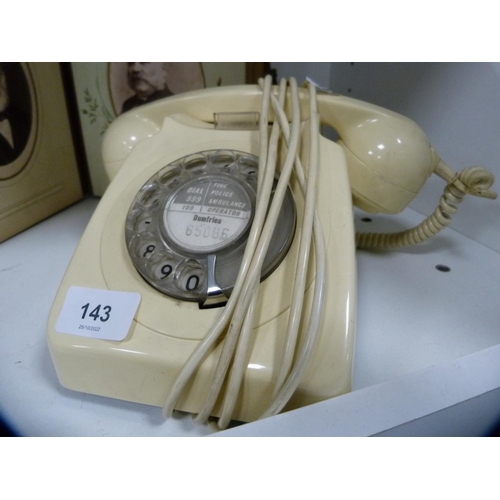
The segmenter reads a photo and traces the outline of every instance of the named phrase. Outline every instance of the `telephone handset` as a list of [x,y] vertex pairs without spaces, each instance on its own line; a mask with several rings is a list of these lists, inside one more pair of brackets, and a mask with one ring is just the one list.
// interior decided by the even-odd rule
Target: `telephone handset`
[[[248,421],[345,393],[350,389],[355,317],[355,242],[351,200],[366,211],[396,213],[408,204],[434,170],[449,181],[447,199],[458,203],[465,192],[494,197],[488,189],[494,179],[483,171],[456,177],[440,160],[422,130],[411,120],[379,107],[345,97],[297,89],[293,81],[288,95],[283,85],[271,92],[269,79],[263,85],[211,89],[174,96],[133,110],[119,117],[110,127],[104,139],[103,156],[111,183],[82,238],[58,292],[49,320],[48,341],[60,382],[70,389],[164,407],[166,417],[174,409],[198,413],[200,418],[220,414],[223,428],[230,418]],[[94,290],[140,295],[140,304],[119,340],[106,333],[114,319],[112,307],[92,300]],[[398,246],[402,240],[416,242],[420,237],[400,235],[358,237],[358,245]],[[318,136],[318,117],[339,132],[338,144]],[[434,233],[449,222],[445,210],[417,234]],[[279,123],[284,138],[278,144]],[[267,138],[268,124],[273,123],[271,136]]]

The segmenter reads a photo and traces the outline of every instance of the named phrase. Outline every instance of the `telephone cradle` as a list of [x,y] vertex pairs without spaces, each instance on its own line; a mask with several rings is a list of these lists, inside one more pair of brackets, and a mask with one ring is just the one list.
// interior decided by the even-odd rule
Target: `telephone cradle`
[[[166,416],[174,409],[199,415],[206,399],[213,399],[205,413],[247,422],[261,418],[283,388],[291,384],[290,374],[301,361],[300,376],[287,398],[276,411],[295,409],[350,391],[355,331],[356,278],[353,203],[370,212],[397,213],[407,206],[433,171],[447,179],[455,204],[461,199],[455,175],[444,165],[419,127],[409,119],[380,107],[338,95],[314,92],[316,110],[311,103],[311,90],[270,86],[269,79],[256,85],[210,89],[177,95],[132,110],[115,119],[106,133],[102,152],[110,183],[83,235],[57,293],[48,321],[48,344],[60,383],[72,390],[162,407]],[[236,283],[261,205],[279,197],[279,180],[298,155],[309,179],[316,160],[314,216],[296,170],[288,176],[273,230],[257,269],[258,277],[252,281],[252,257],[233,310],[246,298],[249,305],[242,316],[252,318],[237,336],[227,332],[234,315],[209,342],[207,338],[240,289]],[[272,161],[273,125],[285,116],[289,135],[275,140],[276,173],[269,174],[269,192],[265,195],[264,171]],[[315,133],[316,119],[336,129],[340,137],[336,143]],[[483,170],[481,181],[460,191],[493,197]],[[324,267],[318,266],[318,240],[304,235],[320,232],[324,247]],[[289,317],[295,316],[296,339],[289,341]],[[199,351],[196,367],[183,377],[183,369]],[[261,239],[273,208],[263,209]],[[320,318],[314,304],[321,293],[323,303]],[[313,322],[317,331],[313,342],[307,336]],[[294,292],[294,283],[301,275],[301,293]],[[294,133],[298,138],[295,152],[289,153]],[[318,292],[318,268],[321,274],[322,292]],[[425,232],[438,232],[427,221]],[[307,255],[303,271],[297,262]],[[299,315],[293,312],[297,302],[301,304]],[[300,355],[307,350],[308,356],[304,362]],[[271,134],[264,141],[262,129]],[[230,411],[225,409],[230,392]],[[391,243],[401,245],[399,236]],[[281,368],[286,358],[290,366]]]

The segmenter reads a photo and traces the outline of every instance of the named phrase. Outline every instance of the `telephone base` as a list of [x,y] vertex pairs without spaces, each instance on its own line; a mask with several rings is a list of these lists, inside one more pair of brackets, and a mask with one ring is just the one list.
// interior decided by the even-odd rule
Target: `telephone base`
[[[119,354],[110,346],[103,345],[96,347],[72,345],[53,347],[51,351],[60,383],[67,389],[79,392],[158,407],[162,407],[168,395],[167,376],[166,372],[179,372],[182,363],[172,363],[168,356],[154,356],[150,353],[133,352],[134,347],[127,344],[131,348],[129,353],[122,349]],[[241,396],[233,415],[234,420],[246,422],[257,420],[263,412],[269,399],[272,380],[265,374],[261,376],[249,367],[250,374],[246,376]],[[203,376],[197,376],[188,386],[183,396],[179,399],[176,409],[195,414],[199,412],[207,392],[207,380],[213,372],[219,352],[217,349],[200,370]],[[347,374],[330,384],[330,393],[317,394],[311,393],[306,384],[299,389],[287,405],[285,411],[302,407],[349,392],[351,388],[350,378]],[[212,414],[220,417],[221,405],[217,404]],[[267,398],[263,402],[262,394]]]
[[[180,370],[221,312],[221,308],[199,309],[198,304],[169,297],[149,285],[136,269],[131,261],[124,237],[127,213],[138,190],[155,173],[178,158],[200,151],[229,148],[258,155],[258,137],[255,131],[220,131],[194,127],[167,117],[159,133],[136,146],[119,171],[101,201],[81,240],[58,292],[49,318],[48,343],[57,374],[62,385],[71,390],[162,407]],[[353,217],[350,190],[344,154],[339,146],[325,139],[320,140],[321,161],[318,186],[318,214],[323,228],[327,255],[326,305],[313,353],[300,384],[285,410],[307,405],[342,394],[350,390],[354,337],[355,309],[355,259]],[[234,420],[251,421],[259,418],[270,403],[281,360],[285,338],[299,239],[297,233],[285,258],[261,284],[247,368],[233,415]],[[139,293],[142,299],[125,339],[117,341],[65,333],[56,330],[56,324],[63,308],[68,291],[73,286],[102,290]],[[207,395],[221,349],[219,342],[202,363],[177,402],[175,409],[195,413],[199,412]],[[314,267],[310,268],[304,301],[305,311],[310,310],[314,286]],[[300,218],[302,196],[297,181],[292,178],[290,184]],[[211,414],[220,415],[220,400]]]

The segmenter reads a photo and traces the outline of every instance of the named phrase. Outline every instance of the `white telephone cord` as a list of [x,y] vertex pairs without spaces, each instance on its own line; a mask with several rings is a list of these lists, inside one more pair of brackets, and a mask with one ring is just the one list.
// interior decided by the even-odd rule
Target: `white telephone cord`
[[457,206],[462,200],[466,194],[495,199],[497,194],[489,189],[494,181],[493,175],[482,167],[477,166],[467,168],[456,174],[440,160],[434,172],[448,182],[440,199],[440,203],[433,213],[417,226],[408,230],[392,233],[356,233],[356,244],[358,249],[389,249],[417,245],[429,239],[434,236],[451,223],[452,217],[457,211]]
[[[253,285],[253,293],[241,331],[235,353],[229,376],[227,387],[224,396],[222,409],[218,424],[221,429],[226,428],[230,423],[245,371],[247,367],[248,361],[247,357],[249,345],[253,329],[254,313],[260,285],[260,280],[256,280]],[[283,106],[285,102],[286,92],[286,82],[283,78],[280,83],[279,92],[279,106]],[[278,134],[275,139],[279,138],[279,128],[278,123],[273,123],[273,133]],[[272,144],[273,155],[277,155],[277,147]],[[262,90],[264,84],[261,78],[259,82]],[[276,99],[272,92],[271,97]]]
[[[230,320],[235,307],[250,265],[251,259],[259,238],[267,208],[263,203],[259,203],[256,207],[254,218],[238,275],[231,295],[218,319],[190,356],[180,371],[165,402],[162,413],[165,418],[170,417],[182,392],[199,365],[207,355],[226,328]],[[271,92],[271,77],[265,80],[265,88],[263,94],[259,129],[261,146],[267,150],[268,117],[269,111],[269,96]],[[259,159],[259,176],[266,171],[267,155],[263,155],[262,150]]]
[[[306,224],[312,226],[313,230],[315,247],[316,267],[315,286],[312,307],[310,314],[308,327],[304,337],[304,342],[296,358],[295,363],[281,386],[277,386],[277,393],[268,409],[261,415],[260,419],[275,415],[280,412],[292,396],[299,384],[312,352],[320,325],[325,304],[326,276],[326,253],[322,229],[315,207],[314,190],[307,189],[309,182],[317,183],[315,178],[319,165],[319,117],[317,113],[315,86],[309,85],[310,99],[310,133],[311,137],[309,167],[309,177],[307,183],[301,161],[297,155],[295,164],[297,177],[302,191],[310,207],[306,207],[304,218],[308,218]],[[276,110],[279,119],[283,121],[284,136],[287,137],[287,123],[283,113]],[[302,230],[310,231],[310,227]],[[293,340],[287,338],[287,342]],[[298,264],[300,265],[300,256]]]
[[[165,417],[170,416],[179,396],[203,359],[220,336],[232,314],[231,322],[208,397],[204,406],[195,420],[204,421],[209,416],[218,397],[230,363],[234,358],[219,425],[223,429],[229,423],[247,362],[247,350],[252,329],[255,298],[259,285],[260,269],[279,214],[280,209],[288,184],[290,173],[295,161],[300,128],[299,103],[296,81],[291,80],[293,110],[292,133],[284,131],[290,143],[283,169],[264,228],[251,229],[256,234],[262,232],[258,246],[253,238],[249,238],[241,269],[232,294],[221,317],[190,357],[180,373],[164,405],[163,412]],[[324,245],[318,219],[314,212],[314,200],[306,196],[306,211],[304,232],[309,235],[309,245],[300,245],[306,249],[299,252],[301,256],[307,255],[311,240],[311,231],[314,214],[317,267],[315,293],[309,324],[297,362],[288,375],[288,369],[283,369],[283,386],[277,386],[276,390],[277,396],[264,415],[277,413],[282,409],[297,387],[313,345],[318,328],[324,301],[324,288],[325,264]],[[264,180],[274,176],[274,165],[277,154],[277,122],[274,122],[269,152],[265,155],[261,152],[259,171],[259,191],[267,186]],[[317,168],[318,159],[317,142],[319,132],[315,108],[315,92],[311,90],[312,114],[316,129],[311,131],[311,153],[310,168]],[[267,113],[270,94],[270,81],[268,77],[263,84],[263,105],[261,115],[261,144],[267,144]],[[255,220],[260,223],[259,210],[267,210],[268,193],[258,193]],[[301,164],[297,173],[303,192],[307,192]],[[301,272],[301,276],[295,285],[304,290],[305,274]],[[280,91],[281,107],[284,99],[284,85],[282,82]],[[290,345],[295,345],[295,339],[291,339]],[[261,168],[264,160],[265,168]]]
[[[260,284],[260,274],[262,263],[252,278],[247,276],[246,291],[253,289],[249,304],[244,299],[240,299],[228,332],[216,370],[212,386],[204,406],[196,418],[196,422],[204,422],[209,416],[218,397],[230,363],[234,356],[227,389],[225,395],[219,426],[222,426],[221,422],[226,422],[225,427],[229,424],[240,388],[243,375],[247,365],[247,350],[253,328],[253,317]],[[278,123],[273,123],[271,138],[268,150],[262,154],[267,158],[267,168],[266,177],[270,174],[274,177],[278,151],[279,127]],[[286,80],[280,81],[279,95],[280,101],[284,104],[286,88]],[[263,194],[261,190],[257,190],[257,203],[266,203],[267,193]],[[273,180],[269,176],[269,181]]]
[[[319,120],[316,101],[316,90],[313,85],[309,85],[310,101],[310,120],[311,152],[308,181],[306,181],[300,157],[296,154],[295,162],[296,174],[305,200],[304,219],[298,258],[296,275],[297,285],[295,285],[286,338],[286,343],[283,358],[275,385],[275,395],[282,386],[290,370],[293,359],[300,321],[305,288],[305,275],[307,271],[311,241],[311,232],[313,228],[313,220],[315,216],[318,161],[317,157],[319,132],[318,124]],[[283,107],[277,100],[275,96],[271,95],[273,109],[282,129],[284,138],[288,142],[290,134],[289,126]],[[321,229],[318,220],[316,225]],[[262,79],[259,83],[262,88]]]
[[[280,412],[292,396],[299,384],[313,348],[323,313],[326,269],[326,257],[321,226],[315,209],[316,203],[317,172],[319,167],[319,120],[317,109],[315,88],[311,84],[309,88],[310,98],[310,131],[311,139],[308,178],[307,183],[301,161],[296,153],[295,160],[295,171],[305,199],[305,205],[293,295],[287,330],[285,336],[286,346],[271,404],[259,418],[265,418]],[[316,257],[316,278],[312,309],[307,330],[304,336],[303,344],[298,354],[296,352],[296,342],[302,310],[310,248],[312,241],[313,226],[314,230]],[[230,421],[231,412],[234,407],[243,372],[243,367],[246,367],[246,353],[248,346],[248,331],[241,335],[231,375],[236,371],[237,379],[233,387],[230,380],[218,426],[225,429]],[[283,109],[283,104],[271,95],[274,110],[283,132],[284,137],[287,143],[290,136],[289,126]],[[291,85],[292,97],[298,101],[298,92],[296,86]],[[294,356],[297,361],[292,365]]]
[[[255,251],[245,286],[239,299],[229,327],[214,378],[208,397],[203,408],[195,420],[202,423],[208,418],[214,407],[222,386],[230,362],[233,356],[244,319],[251,300],[256,282],[260,280],[262,266],[270,243],[274,233],[275,228],[288,185],[300,138],[300,105],[297,91],[293,92],[297,86],[295,80],[291,79],[290,83],[292,91],[292,129],[289,147],[273,198],[258,245]],[[275,133],[276,141],[271,141],[268,153],[268,164],[269,157],[273,158],[273,164],[277,158],[278,148],[278,138],[279,125],[275,121],[272,128]]]
[[[286,159],[285,164],[280,176],[269,211],[266,218],[259,241],[255,250],[245,284],[238,299],[224,343],[210,390],[204,405],[195,420],[200,423],[204,422],[210,416],[218,397],[237,344],[240,332],[252,298],[254,288],[260,279],[262,265],[272,237],[286,191],[293,161],[288,160],[288,169]],[[279,127],[276,121],[273,126],[269,148],[267,156],[268,160],[266,166],[266,176],[272,172],[274,178],[278,149]],[[298,145],[300,126],[300,117],[296,117],[295,122],[295,151]],[[269,197],[265,194],[257,195],[259,203],[267,205]]]

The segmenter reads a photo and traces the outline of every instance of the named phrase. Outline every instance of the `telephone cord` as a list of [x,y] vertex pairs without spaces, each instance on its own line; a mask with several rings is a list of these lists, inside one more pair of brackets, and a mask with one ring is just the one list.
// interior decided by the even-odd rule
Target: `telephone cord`
[[[264,226],[263,230],[248,273],[246,285],[240,296],[227,333],[222,353],[220,357],[209,395],[202,409],[195,419],[199,423],[206,421],[212,411],[223,384],[227,370],[237,344],[238,336],[252,297],[255,284],[260,279],[261,269],[275,229],[285,195],[288,188],[289,180],[300,138],[300,104],[297,91],[292,92],[292,129],[290,143]],[[268,156],[276,158],[278,150],[278,141],[270,143]],[[292,89],[297,89],[296,81],[292,78],[289,83]],[[273,125],[273,130],[279,131],[279,123],[275,121]]]
[[257,282],[254,287],[253,295],[243,324],[236,348],[227,386],[224,397],[221,414],[218,423],[219,429],[225,429],[231,421],[235,405],[240,392],[241,384],[248,362],[247,356],[253,329],[256,306],[260,286],[260,282]]
[[310,317],[309,324],[304,339],[305,339],[294,366],[283,385],[272,402],[266,410],[258,419],[263,419],[277,414],[281,411],[297,389],[312,353],[315,343],[323,314],[325,303],[326,282],[324,278],[326,271],[326,255],[322,231],[318,216],[315,214],[315,223],[316,276],[313,302]]
[[[285,334],[285,348],[288,352],[289,359],[284,355],[280,370],[279,380],[275,385],[272,401],[265,414],[279,412],[289,400],[295,391],[301,379],[306,363],[310,356],[324,307],[324,298],[326,261],[322,234],[319,219],[316,213],[316,191],[318,163],[319,123],[317,109],[315,88],[310,85],[311,143],[309,177],[307,183],[299,156],[295,155],[295,170],[305,201],[301,241],[298,254],[293,296],[287,330]],[[313,228],[314,227],[315,244],[317,248],[316,257],[321,263],[318,270],[313,300],[314,305],[309,326],[306,332],[302,350],[298,357],[298,362],[292,366],[299,323],[302,315],[306,278]],[[218,424],[221,429],[227,428],[235,404],[247,359],[250,329],[241,334],[221,412]],[[290,137],[290,128],[283,107],[283,102],[271,94],[272,102],[276,117],[280,123],[285,140],[288,144]],[[298,89],[292,85],[291,90],[298,102]]]
[[[495,199],[496,195],[489,189],[493,182],[493,175],[482,167],[476,166],[467,168],[450,178],[445,188],[439,204],[432,214],[416,227],[395,233],[356,233],[356,246],[360,249],[389,249],[417,245],[429,239],[434,236],[451,223],[452,217],[458,210],[457,206],[467,194]],[[437,172],[439,176],[446,177],[441,172]],[[440,167],[444,166],[441,161]]]
[[[315,285],[312,306],[310,313],[308,326],[304,336],[303,342],[292,368],[283,382],[278,388],[271,403],[259,419],[267,418],[280,412],[295,392],[301,380],[313,350],[323,314],[325,304],[326,276],[326,253],[321,225],[317,212],[313,209],[311,222],[313,229],[316,264]],[[309,85],[311,114],[310,118],[311,136],[309,175],[313,172],[313,177],[319,166],[319,119],[316,109],[316,102],[315,89]],[[307,189],[304,171],[298,156],[296,162],[296,173],[302,192],[306,197]],[[282,120],[284,115],[280,115]],[[286,339],[291,341],[294,339]]]
[[[316,263],[316,274],[312,308],[310,312],[309,323],[303,339],[302,345],[297,355],[295,356],[296,360],[280,385],[276,389],[270,405],[259,418],[263,418],[279,413],[290,399],[300,383],[311,356],[323,314],[325,304],[326,274],[326,254],[321,226],[316,210],[312,210],[312,216],[304,216],[304,224],[310,224],[313,228]],[[319,121],[316,111],[316,102],[315,89],[310,89],[311,125],[311,142],[310,173],[318,169],[319,149]],[[230,420],[230,415],[238,393],[231,388],[231,395],[226,394],[223,410],[218,424],[221,429],[226,428]],[[276,98],[272,94],[273,107],[278,120],[280,120],[285,140],[289,138],[290,133],[287,119],[282,108],[277,102]],[[295,164],[295,169],[298,181],[305,198],[308,189],[306,179],[300,159],[297,154]],[[238,354],[246,361],[246,350],[248,346],[248,337],[242,334],[240,342],[244,346]],[[290,326],[287,330],[286,343],[295,346],[295,338],[289,336]],[[309,232],[309,247],[311,244],[311,230],[304,227],[303,232]],[[238,372],[241,377],[241,360],[238,364]],[[294,287],[303,288],[304,284],[299,284],[295,282]],[[313,204],[310,194],[307,203]],[[297,303],[291,306],[291,316],[293,307],[299,307]],[[302,312],[302,305],[300,303],[299,318]],[[230,398],[230,404],[225,400]],[[316,191],[310,187],[311,192]],[[295,347],[292,351],[295,355]],[[315,182],[313,178],[313,186]]]
[[[317,158],[317,138],[319,134],[316,95],[316,88],[309,83],[310,130],[311,144],[308,178],[306,183],[303,168],[298,155],[296,155],[296,171],[300,169],[301,181],[301,187],[305,201],[302,230],[297,261],[297,267],[295,275],[295,283],[287,330],[285,336],[286,342],[279,371],[276,380],[273,396],[277,395],[290,371],[295,353],[298,334],[302,312],[306,281],[306,276],[309,260],[309,255],[311,244],[316,201],[318,163]],[[272,94],[271,100],[275,114],[282,127],[284,138],[288,142],[290,133],[288,123],[283,108]]]
[[[180,371],[165,401],[162,412],[164,418],[170,418],[179,397],[199,365],[208,354],[217,340],[226,328],[234,310],[248,271],[252,257],[258,241],[267,209],[267,205],[264,200],[256,206],[254,218],[240,268],[233,291],[222,313],[205,337],[201,340]],[[268,75],[265,80],[265,86],[263,93],[259,129],[260,141],[267,146],[268,138],[269,97],[271,93],[271,79]],[[259,175],[266,172],[267,156],[259,158]]]
[[[210,392],[203,409],[195,419],[199,422],[205,421],[211,412],[220,392],[229,364],[234,357],[219,426],[224,429],[229,423],[238,394],[247,360],[248,345],[252,330],[256,296],[259,286],[260,271],[286,190],[291,169],[295,165],[300,186],[306,199],[305,233],[309,235],[309,245],[302,244],[301,257],[307,255],[311,242],[311,232],[313,225],[317,265],[313,304],[305,337],[295,365],[291,370],[284,370],[282,387],[276,385],[275,398],[263,416],[278,413],[294,393],[299,383],[313,347],[324,305],[325,276],[326,262],[324,243],[318,216],[314,209],[315,202],[311,195],[307,196],[308,191],[302,166],[296,152],[300,128],[299,103],[296,81],[291,81],[294,118],[291,135],[286,119],[284,132],[287,142],[291,142],[285,163],[275,195],[276,202],[275,207],[271,206],[257,248],[249,255],[248,260],[244,257],[247,272],[240,272],[232,294],[226,306],[227,313],[220,316],[219,320],[195,351],[181,371],[164,406],[163,413],[166,418],[171,415],[178,398],[193,374],[222,332],[232,314],[231,322]],[[317,138],[315,134],[319,135],[318,121],[315,109],[315,94],[313,89],[311,121],[316,123],[316,133],[311,127],[312,147],[316,151],[311,153],[311,165],[318,165]],[[272,139],[266,161],[266,175],[270,157],[277,154],[277,146]],[[304,288],[305,276],[301,271],[298,286]],[[302,308],[302,301],[295,300],[291,309]],[[257,198],[264,206],[266,198],[259,192]],[[240,286],[238,280],[244,281],[246,275],[246,287]],[[265,82],[263,100],[265,100],[268,82]],[[291,338],[288,343],[295,346],[295,339]],[[266,183],[259,179],[259,188]],[[313,181],[313,187],[308,188],[311,193],[315,190]],[[256,209],[256,219],[259,208],[259,203]],[[233,338],[228,343],[228,337]],[[231,299],[234,299],[230,308]]]
[[[244,285],[238,298],[224,342],[209,391],[203,407],[195,418],[196,423],[203,423],[208,419],[216,403],[226,376],[227,371],[235,351],[243,322],[244,322],[251,298],[251,293],[256,283],[260,278],[262,264],[270,241],[274,228],[279,212],[275,207],[279,202],[279,196],[280,182],[284,182],[285,178],[281,176],[277,188],[256,248],[253,254],[251,263]],[[278,151],[279,129],[279,123],[274,123],[267,153],[266,172],[266,179],[263,183],[263,188],[270,187],[266,193],[261,192],[257,194],[258,203],[267,205],[270,195],[270,190],[274,177]],[[269,226],[272,222],[275,213],[275,220],[270,234]],[[285,87],[280,90],[284,93]]]
[[[253,293],[239,337],[229,375],[229,378],[223,400],[221,414],[218,423],[219,428],[224,429],[229,425],[239,393],[244,374],[248,364],[247,354],[253,329],[255,308],[261,281],[257,280],[254,284],[253,289]],[[280,82],[279,93],[279,104],[283,107],[286,96],[286,80],[282,79]],[[263,80],[259,78],[259,83],[262,90],[264,84]],[[271,96],[276,99],[272,92]],[[278,123],[272,125],[277,127]]]

